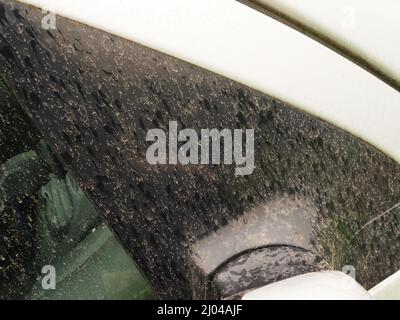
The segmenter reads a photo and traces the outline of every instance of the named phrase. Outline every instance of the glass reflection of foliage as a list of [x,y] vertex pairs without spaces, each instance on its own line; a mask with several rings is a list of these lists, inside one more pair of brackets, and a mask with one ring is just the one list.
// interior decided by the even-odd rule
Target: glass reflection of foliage
[[[131,259],[122,248],[108,228],[101,222],[97,213],[72,176],[65,171],[50,150],[19,105],[14,96],[0,79],[0,271],[0,299],[93,299],[97,298],[110,299],[142,299],[154,297],[151,290]],[[41,267],[49,264],[55,266],[57,271],[57,290],[45,291],[41,286]]]

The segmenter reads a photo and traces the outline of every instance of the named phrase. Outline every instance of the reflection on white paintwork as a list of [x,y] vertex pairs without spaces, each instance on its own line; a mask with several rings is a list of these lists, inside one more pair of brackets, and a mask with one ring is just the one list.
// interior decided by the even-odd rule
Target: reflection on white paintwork
[[249,292],[243,296],[243,300],[369,300],[373,299],[369,293],[363,288],[352,278],[339,271],[326,271],[322,272],[315,272],[297,276],[270,284],[258,289]]
[[400,300],[400,271],[399,271],[394,274],[383,281],[368,291],[375,298],[379,300]]
[[332,0],[328,1],[314,0],[249,0],[252,2],[261,4],[292,19],[298,23],[308,27],[318,34],[327,37],[344,46],[354,54],[363,57],[369,63],[395,81],[400,87],[400,43],[397,39],[400,39],[400,0]]

